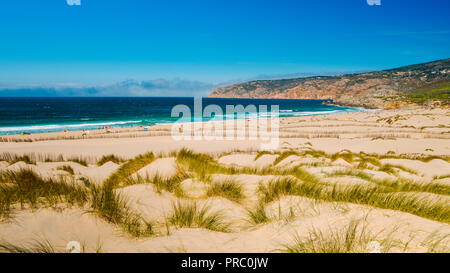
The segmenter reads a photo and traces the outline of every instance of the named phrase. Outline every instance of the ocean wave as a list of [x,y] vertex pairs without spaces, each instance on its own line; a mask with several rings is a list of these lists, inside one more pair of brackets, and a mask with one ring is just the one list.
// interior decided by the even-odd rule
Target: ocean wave
[[75,128],[102,126],[109,125],[107,126],[117,125],[121,125],[141,123],[143,121],[116,121],[114,122],[104,122],[90,123],[68,124],[62,124],[40,125],[19,126],[13,127],[0,127],[0,132],[5,132],[26,131],[38,131],[55,130],[59,130]]
[[[163,118],[152,118],[140,120],[114,121],[98,121],[86,122],[92,118],[80,118],[79,123],[55,124],[24,125],[0,127],[0,134],[23,132],[39,133],[42,132],[55,132],[65,130],[97,129],[95,127],[109,125],[107,126],[127,127],[132,126],[132,124],[140,124],[145,125],[162,124],[179,123],[176,118],[166,117]],[[301,109],[294,109],[280,110],[278,114],[273,115],[270,111],[265,112],[249,113],[244,116],[238,116],[237,119],[256,119],[261,118],[294,117],[322,115],[343,113],[369,111],[369,110],[362,108],[333,107],[332,109],[328,110],[321,109],[316,111],[308,109],[310,111],[301,111]],[[204,118],[203,121],[228,121],[236,119],[235,114],[225,113],[216,116],[212,119]],[[188,120],[181,123],[191,123]]]

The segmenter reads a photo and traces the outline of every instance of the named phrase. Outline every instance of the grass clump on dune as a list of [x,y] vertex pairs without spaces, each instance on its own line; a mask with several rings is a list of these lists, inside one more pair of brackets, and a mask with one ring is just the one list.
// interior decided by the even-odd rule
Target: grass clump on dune
[[146,221],[139,215],[133,212],[128,208],[126,199],[114,191],[110,185],[98,186],[92,185],[90,186],[91,192],[91,202],[92,211],[107,221],[119,225],[123,227],[125,231],[136,237],[143,237],[153,235],[153,224]]
[[368,164],[371,164],[376,167],[380,167],[382,165],[378,159],[373,157],[365,156],[360,156],[360,158],[358,166],[359,169],[366,169],[368,166]]
[[270,180],[266,185],[260,185],[258,191],[261,195],[261,200],[265,202],[270,202],[277,199],[283,195],[295,195],[302,196],[318,200],[333,202],[346,202],[376,207],[385,209],[398,210],[441,222],[450,223],[450,205],[444,199],[436,198],[436,200],[432,200],[420,192],[412,193],[395,191],[391,188],[376,186],[378,187],[371,187],[360,185],[340,185],[328,186],[320,183],[308,181],[304,181],[304,183],[300,183],[290,178]]
[[182,202],[178,201],[172,205],[173,210],[168,219],[170,224],[180,227],[192,228],[194,227],[203,228],[215,231],[224,232],[229,232],[229,225],[223,221],[223,217],[219,212],[211,213],[210,211],[210,207],[205,205],[201,207],[195,202]]
[[238,202],[244,198],[246,197],[243,194],[243,188],[241,184],[237,181],[233,179],[227,179],[227,180],[219,182],[215,182],[210,185],[212,186],[208,189],[207,194],[207,196],[219,196]]
[[349,163],[353,163],[355,156],[352,152],[345,150],[345,151],[331,155],[330,159],[332,160],[330,161],[334,161],[340,158],[344,160]]
[[86,190],[83,186],[72,183],[50,179],[44,179],[31,170],[24,169],[17,171],[9,171],[0,173],[0,206],[2,215],[6,216],[10,210],[11,205],[19,203],[23,209],[27,205],[32,208],[37,208],[40,206],[48,206],[53,207],[61,203],[66,203],[70,205],[76,205],[83,206],[88,200],[88,194]]
[[398,178],[394,180],[390,179],[385,179],[381,180],[372,178],[374,177],[369,174],[362,171],[352,170],[347,170],[345,171],[336,171],[328,175],[328,177],[345,176],[357,177],[366,181],[371,182],[388,191],[397,192],[426,192],[430,193],[446,195],[450,195],[450,186],[442,184],[436,183],[421,183],[406,179]]
[[74,175],[74,172],[73,168],[69,165],[65,165],[57,167],[57,170],[61,170],[67,172],[72,175]]
[[384,166],[383,164],[379,170],[384,172],[396,175],[398,173],[398,169],[403,171],[406,172],[416,175],[418,174],[417,172],[408,168],[401,166],[402,165],[385,164]]
[[450,223],[450,207],[447,202],[440,200],[431,201],[418,193],[411,195],[410,193],[386,191],[382,189],[358,185],[350,186],[340,186],[336,185],[331,188],[319,184],[309,183],[302,183],[297,187],[296,194],[302,196],[315,199],[333,202],[347,202],[371,206],[381,208],[401,211],[438,221]]
[[250,224],[257,225],[266,223],[270,221],[270,220],[266,213],[265,208],[265,203],[261,201],[260,201],[255,208],[251,209],[248,209],[247,211],[249,222]]
[[260,158],[265,155],[272,155],[273,153],[269,151],[262,151],[258,152],[254,159],[254,161],[258,160]]
[[11,206],[18,204],[22,208],[37,208],[46,207],[61,208],[62,204],[70,207],[75,205],[83,209],[87,209],[95,213],[110,223],[117,224],[124,228],[124,230],[135,236],[142,236],[151,234],[151,224],[143,220],[140,216],[129,210],[125,200],[113,190],[111,186],[97,186],[87,181],[83,184],[72,183],[50,179],[44,179],[31,170],[24,169],[24,170],[4,172],[0,173],[0,216],[8,217],[11,211]]
[[5,251],[3,252],[12,253],[56,253],[58,252],[48,240],[35,240],[27,245],[21,245],[23,246],[16,245],[6,242],[0,242],[0,252]]
[[80,157],[73,157],[67,160],[68,161],[69,161],[77,163],[83,166],[88,167],[88,165],[87,161]]
[[376,240],[375,236],[369,233],[364,225],[361,225],[361,221],[357,221],[353,220],[345,227],[338,229],[330,230],[327,232],[323,232],[314,228],[307,236],[303,238],[298,235],[295,236],[293,245],[284,245],[284,251],[290,253],[365,253],[369,252],[368,246],[369,242]]
[[284,195],[295,195],[299,184],[298,181],[292,178],[280,178],[282,179],[272,180],[265,184],[260,184],[258,188],[258,192],[262,195],[262,199],[266,204],[273,201]]
[[101,166],[108,162],[112,162],[118,164],[120,164],[125,161],[125,160],[116,156],[112,154],[108,155],[106,155],[102,156],[102,157],[97,163],[98,166]]
[[218,173],[223,172],[224,168],[217,164],[213,158],[207,155],[203,154],[196,153],[190,150],[183,148],[178,152],[177,156],[177,160],[181,165],[186,166],[188,171],[197,174],[198,178],[202,180],[208,177],[209,174],[214,173]]
[[289,156],[296,155],[297,155],[298,157],[299,153],[295,151],[286,151],[282,153],[275,159],[275,161],[273,163],[274,167],[275,166],[281,162],[285,159],[289,157]]
[[148,182],[155,185],[156,187],[157,192],[161,193],[163,189],[164,190],[173,193],[179,196],[182,196],[181,182],[182,182],[190,177],[189,173],[182,171],[178,171],[177,174],[171,177],[167,178],[163,178],[158,174],[156,174],[153,178],[149,179],[147,179]]
[[181,168],[178,168],[177,173],[173,176],[165,178],[158,173],[157,173],[152,177],[144,177],[140,176],[132,177],[127,178],[123,184],[126,186],[141,184],[152,184],[155,186],[158,193],[162,193],[163,190],[173,193],[180,197],[184,195],[181,186],[181,182],[191,177],[191,175]]
[[119,169],[110,176],[105,182],[105,184],[110,184],[114,187],[119,186],[127,180],[131,175],[147,165],[151,163],[156,159],[153,153],[150,152],[145,154],[140,155],[128,161],[119,167]]

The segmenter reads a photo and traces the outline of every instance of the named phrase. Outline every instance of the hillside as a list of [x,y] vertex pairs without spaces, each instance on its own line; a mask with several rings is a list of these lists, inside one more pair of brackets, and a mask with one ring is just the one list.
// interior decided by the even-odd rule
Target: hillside
[[352,74],[340,76],[322,76],[303,78],[276,80],[261,80],[246,82],[218,88],[211,92],[210,97],[243,98],[274,98],[297,99],[327,99],[332,100],[337,104],[375,108],[395,108],[414,104],[441,105],[448,106],[450,90],[450,59],[446,59],[432,62],[407,66],[394,69],[357,74]]

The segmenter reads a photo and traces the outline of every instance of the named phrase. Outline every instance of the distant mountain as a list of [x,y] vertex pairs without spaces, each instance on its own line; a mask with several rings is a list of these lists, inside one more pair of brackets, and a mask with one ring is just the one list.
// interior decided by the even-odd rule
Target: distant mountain
[[372,108],[394,108],[414,104],[434,104],[449,105],[450,83],[450,59],[446,59],[432,62],[407,66],[394,69],[356,74],[350,74],[338,76],[319,76],[303,78],[272,80],[257,80],[218,88],[212,91],[210,97],[242,98],[273,98],[296,99],[319,99],[332,100],[336,103],[344,105],[361,106]]

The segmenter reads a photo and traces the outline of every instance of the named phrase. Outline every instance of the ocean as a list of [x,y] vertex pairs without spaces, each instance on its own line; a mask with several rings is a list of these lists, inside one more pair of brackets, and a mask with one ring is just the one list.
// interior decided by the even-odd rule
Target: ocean
[[[55,132],[65,130],[90,130],[105,126],[112,128],[153,125],[157,124],[172,123],[180,119],[171,115],[172,108],[176,105],[183,104],[189,106],[193,112],[194,99],[186,97],[144,97],[102,98],[98,97],[92,98],[0,98],[0,135],[26,133]],[[203,108],[210,104],[219,105],[225,113],[226,105],[241,105],[246,106],[252,104],[256,106],[267,105],[270,112],[270,105],[279,105],[280,117],[318,115],[364,111],[364,109],[323,104],[322,100],[246,99],[203,98]],[[268,113],[257,113],[259,117]]]

